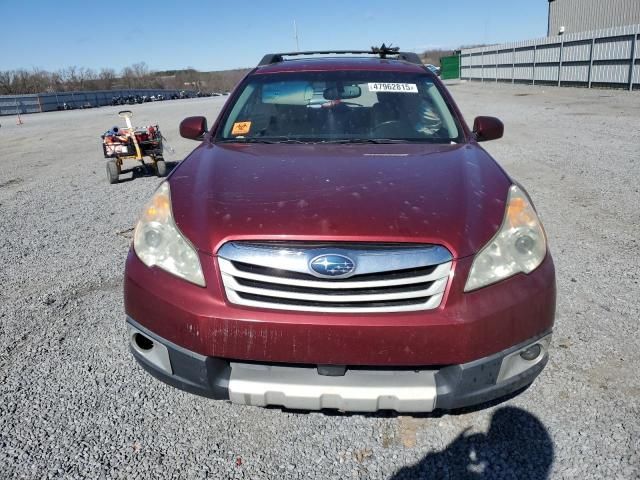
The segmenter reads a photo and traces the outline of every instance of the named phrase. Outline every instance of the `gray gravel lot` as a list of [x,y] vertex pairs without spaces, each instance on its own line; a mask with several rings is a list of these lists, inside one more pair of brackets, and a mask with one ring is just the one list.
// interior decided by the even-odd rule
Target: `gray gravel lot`
[[[470,478],[640,478],[640,355],[638,347],[640,256],[640,92],[500,85],[459,84],[450,87],[470,124],[476,114],[498,115],[506,125],[506,138],[486,145],[506,170],[528,188],[544,221],[556,263],[559,289],[557,321],[550,364],[530,389],[510,400],[476,411],[417,416],[305,413],[231,405],[186,394],[156,381],[136,365],[127,349],[122,301],[122,275],[133,224],[142,205],[160,181],[154,177],[140,177],[110,187],[107,183],[98,135],[119,121],[116,107],[23,116],[24,125],[17,126],[13,117],[0,117],[0,467],[0,478]],[[184,116],[204,113],[212,122],[224,98],[207,98],[133,106],[135,124],[159,123],[176,153],[167,160],[182,159],[197,143],[178,138],[177,125]]]

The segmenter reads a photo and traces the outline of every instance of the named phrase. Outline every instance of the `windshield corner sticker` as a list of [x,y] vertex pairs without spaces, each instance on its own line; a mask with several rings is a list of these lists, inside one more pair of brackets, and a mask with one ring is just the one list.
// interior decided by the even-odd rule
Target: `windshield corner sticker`
[[231,134],[234,135],[244,135],[248,133],[249,133],[251,126],[251,121],[246,121],[242,122],[234,122]]
[[368,83],[368,90],[371,92],[385,92],[408,93],[418,93],[417,85],[409,83],[389,83],[378,82],[374,83]]

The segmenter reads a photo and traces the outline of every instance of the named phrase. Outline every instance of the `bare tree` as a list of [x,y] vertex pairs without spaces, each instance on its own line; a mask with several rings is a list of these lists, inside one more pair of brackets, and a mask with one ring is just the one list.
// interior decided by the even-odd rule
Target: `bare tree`
[[143,79],[149,75],[150,74],[150,70],[146,64],[145,62],[140,62],[132,65],[131,68],[136,78]]
[[12,89],[13,79],[13,71],[0,71],[0,94],[9,94],[13,93]]
[[62,91],[65,89],[65,85],[63,77],[60,71],[55,72],[51,73],[50,84],[50,88],[52,92]]
[[431,49],[423,52],[421,56],[423,62],[428,64],[432,64],[436,66],[440,66],[440,58],[445,56],[449,56],[453,54],[453,50],[445,49]]
[[132,68],[130,67],[124,67],[121,72],[121,79],[123,83],[126,88],[134,88],[135,79],[135,75]]
[[50,82],[50,73],[44,70],[35,68],[30,72],[28,74],[28,81],[29,89],[30,93],[36,93],[40,92],[45,91],[49,88]]
[[0,71],[0,94],[40,93],[45,92],[121,88],[169,88],[182,90],[225,91],[232,89],[243,76],[247,73],[248,69],[244,69],[213,72],[200,72],[193,67],[189,67],[185,69],[161,72],[154,72],[143,61],[124,67],[118,76],[113,68],[103,68],[98,72],[89,68],[74,66],[69,66],[53,72],[35,68],[31,70],[21,69]]
[[121,75],[123,81],[128,88],[144,88],[148,87],[152,74],[145,62],[140,62],[123,68]]
[[96,72],[89,68],[82,67],[78,69],[77,77],[78,87],[79,90],[85,90],[88,88],[92,88],[92,83],[97,77]]
[[66,90],[72,90],[77,89],[78,83],[78,66],[69,66],[60,70],[60,74],[61,78]]
[[116,79],[116,74],[114,69],[108,68],[102,68],[98,75],[98,88],[101,89],[108,90],[112,89]]

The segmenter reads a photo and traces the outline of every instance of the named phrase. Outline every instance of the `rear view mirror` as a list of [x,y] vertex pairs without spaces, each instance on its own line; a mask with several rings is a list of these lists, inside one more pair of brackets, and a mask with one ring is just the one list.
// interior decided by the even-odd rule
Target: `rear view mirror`
[[205,117],[201,116],[186,117],[180,124],[179,129],[180,135],[185,138],[195,140],[201,140],[204,136],[204,134],[208,131],[207,126],[207,121]]
[[348,85],[344,86],[340,89],[336,87],[332,87],[325,89],[323,95],[324,99],[329,100],[341,100],[357,98],[361,96],[361,88],[357,85]]
[[502,138],[504,131],[504,125],[498,118],[486,116],[477,116],[474,121],[473,132],[478,142],[487,141]]

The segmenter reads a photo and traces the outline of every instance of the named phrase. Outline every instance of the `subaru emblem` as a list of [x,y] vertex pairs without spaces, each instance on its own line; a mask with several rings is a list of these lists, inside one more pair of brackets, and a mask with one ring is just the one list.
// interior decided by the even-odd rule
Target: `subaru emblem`
[[351,274],[355,269],[355,264],[353,260],[343,255],[335,254],[323,254],[314,258],[309,262],[309,266],[313,273],[322,277],[342,277]]

